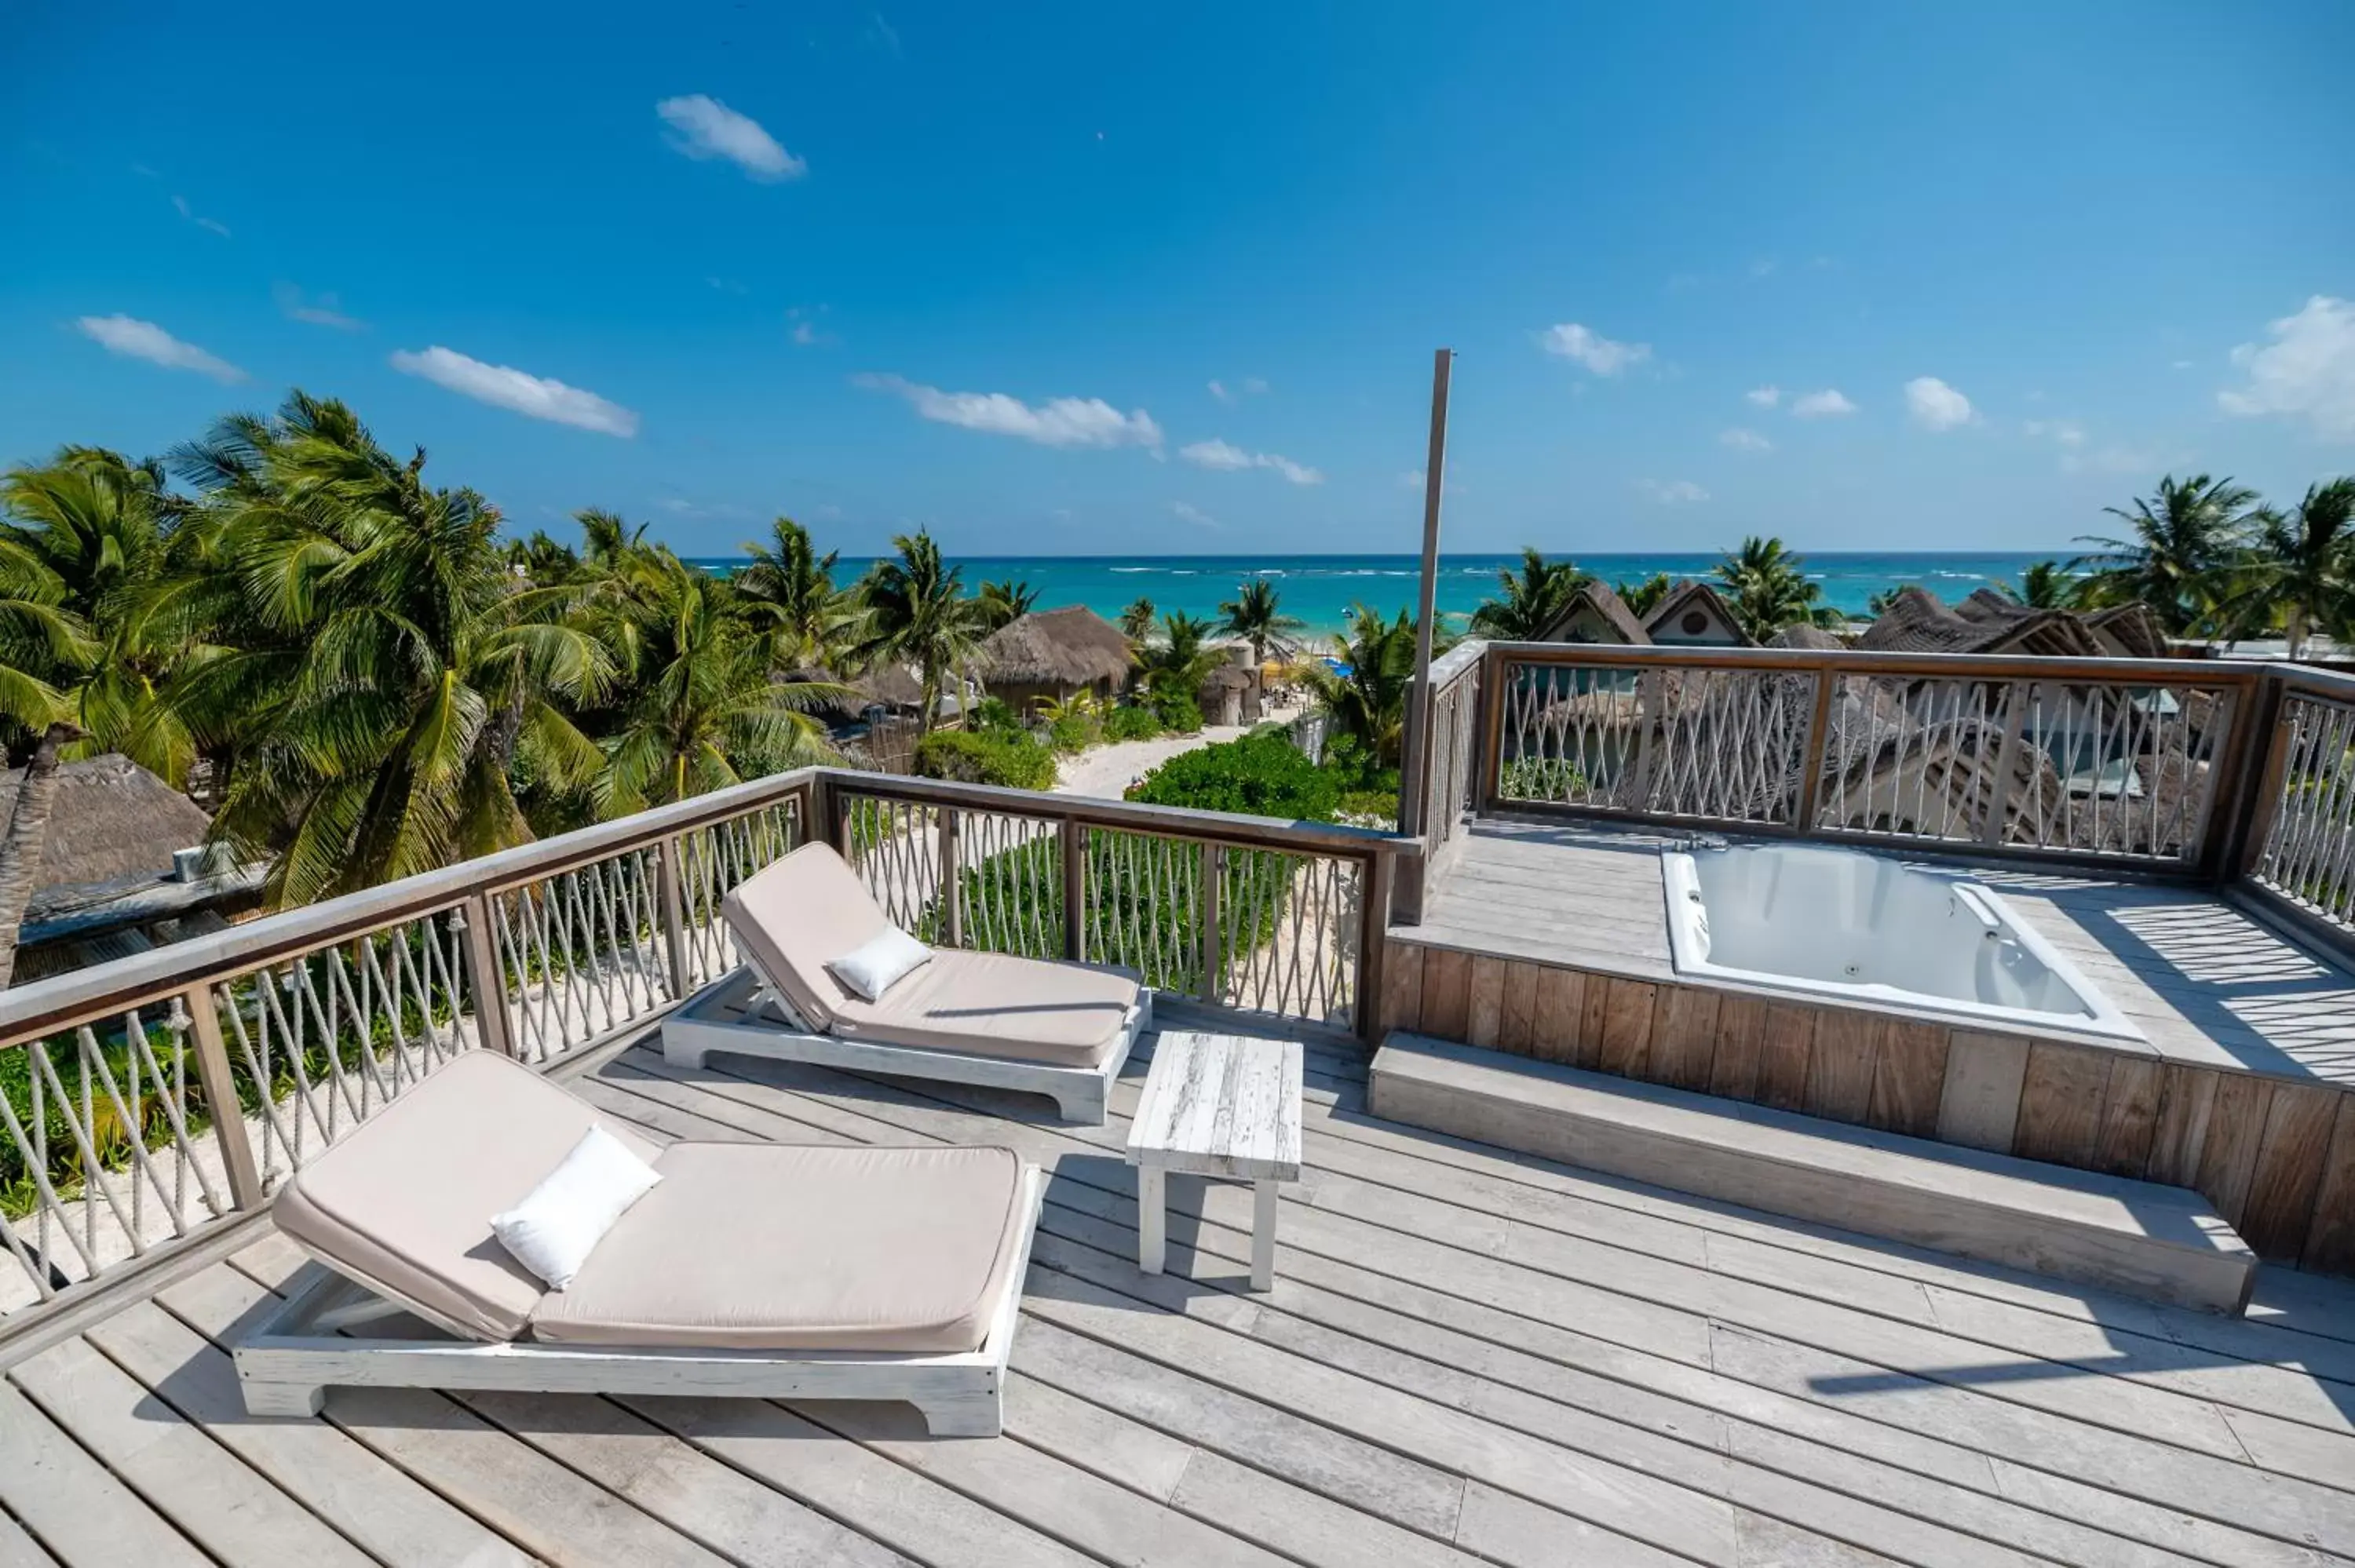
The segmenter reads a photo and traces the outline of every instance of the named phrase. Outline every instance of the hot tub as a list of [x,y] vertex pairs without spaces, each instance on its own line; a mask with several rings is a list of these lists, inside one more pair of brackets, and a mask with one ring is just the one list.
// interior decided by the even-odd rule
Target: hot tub
[[1701,845],[1662,852],[1673,964],[1680,975],[1832,1000],[1868,1001],[2025,1033],[2054,1029],[2140,1042],[2143,1036],[2079,970],[1991,890],[1969,878],[1864,853],[1805,845]]

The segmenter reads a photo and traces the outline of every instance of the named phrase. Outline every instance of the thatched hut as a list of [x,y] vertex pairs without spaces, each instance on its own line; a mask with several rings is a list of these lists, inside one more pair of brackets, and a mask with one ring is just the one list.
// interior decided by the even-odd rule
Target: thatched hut
[[1585,644],[1643,646],[1653,642],[1643,623],[1611,588],[1597,581],[1581,585],[1537,640],[1543,641]]
[[1130,642],[1119,629],[1082,605],[1024,614],[990,635],[978,649],[975,669],[988,694],[1026,712],[1043,701],[1063,701],[1083,691],[1108,701],[1125,683],[1135,662]]
[[[210,824],[205,812],[163,779],[118,754],[61,764],[38,875],[20,928],[16,982],[133,953],[220,925],[224,915],[251,906],[259,888],[259,871],[230,866],[202,848]],[[0,824],[12,818],[23,770],[0,772]]]
[[1742,647],[1751,645],[1751,639],[1742,631],[1730,606],[1713,586],[1695,579],[1681,579],[1672,585],[1643,621],[1650,641],[1666,646]]

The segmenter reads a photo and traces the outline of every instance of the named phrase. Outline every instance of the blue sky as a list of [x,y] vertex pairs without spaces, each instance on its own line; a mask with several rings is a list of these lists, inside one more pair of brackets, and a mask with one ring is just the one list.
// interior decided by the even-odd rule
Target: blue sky
[[1457,348],[1447,541],[1458,549],[1710,549],[1758,530],[1819,550],[2061,546],[2167,469],[2229,471],[2277,495],[2355,466],[2355,102],[2343,89],[2355,13],[2343,0],[2277,5],[1007,6],[725,4],[200,8],[21,0],[0,10],[9,88],[0,98],[0,461],[27,461],[69,440],[153,452],[295,385],[350,400],[390,445],[425,444],[433,478],[485,490],[524,531],[594,503],[645,520],[687,553],[723,552],[787,511],[854,555],[921,524],[962,554],[1406,550],[1416,543],[1431,349]]

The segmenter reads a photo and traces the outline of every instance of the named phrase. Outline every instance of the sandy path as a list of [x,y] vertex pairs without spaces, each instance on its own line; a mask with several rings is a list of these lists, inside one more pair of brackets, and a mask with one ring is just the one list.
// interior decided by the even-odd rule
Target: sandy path
[[[1184,752],[1245,736],[1252,726],[1207,726],[1198,735],[1112,743],[1060,760],[1056,792],[1105,799],[1120,799],[1127,788],[1160,763]],[[1297,710],[1271,710],[1264,717],[1284,723],[1296,715]]]

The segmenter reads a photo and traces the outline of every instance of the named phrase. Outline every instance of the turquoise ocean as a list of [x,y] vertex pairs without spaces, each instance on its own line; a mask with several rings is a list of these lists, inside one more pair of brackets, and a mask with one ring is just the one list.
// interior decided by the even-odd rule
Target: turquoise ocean
[[[1157,611],[1209,617],[1247,580],[1264,577],[1277,584],[1284,611],[1303,620],[1315,634],[1338,630],[1354,605],[1364,603],[1388,613],[1413,607],[1420,562],[1412,556],[969,556],[954,558],[969,588],[986,579],[1018,579],[1036,589],[1040,609],[1080,603],[1112,620],[1138,597],[1151,599]],[[1826,603],[1860,618],[1872,596],[1905,583],[1918,584],[1950,602],[1990,583],[2016,582],[2026,566],[2051,553],[1826,553],[1804,554],[1805,571],[1820,584]],[[1518,566],[1518,555],[1446,555],[1442,557],[1437,594],[1439,610],[1459,630],[1475,607],[1496,591],[1497,572]],[[1713,554],[1590,554],[1576,555],[1577,565],[1607,582],[1637,581],[1661,571],[1675,577],[1707,577],[1721,557]],[[847,585],[871,563],[846,556],[837,567],[837,579]],[[741,565],[741,557],[709,557],[696,563],[723,572]]]

